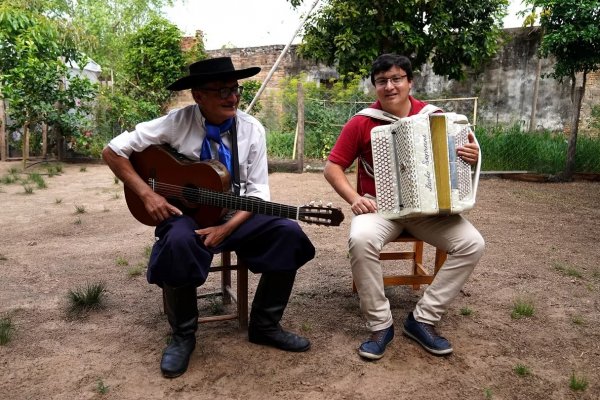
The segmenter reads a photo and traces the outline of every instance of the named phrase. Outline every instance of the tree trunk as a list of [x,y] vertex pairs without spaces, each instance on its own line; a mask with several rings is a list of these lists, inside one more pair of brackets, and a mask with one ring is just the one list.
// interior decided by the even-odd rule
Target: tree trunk
[[566,161],[566,164],[563,176],[565,180],[572,180],[572,177],[575,171],[575,165],[576,147],[581,106],[583,97],[585,92],[586,76],[587,72],[584,71],[583,76],[583,82],[581,87],[576,87],[574,92],[573,103],[573,113],[570,137],[569,137]]
[[47,156],[48,139],[47,136],[48,126],[46,122],[42,122],[42,157],[45,159]]
[[29,121],[26,121],[23,127],[22,146],[22,156],[23,170],[25,170],[29,156]]
[[0,161],[6,161],[8,155],[7,152],[6,128],[5,130],[6,123],[4,103],[4,99],[0,97]]
[[297,112],[298,116],[297,120],[298,132],[297,136],[298,138],[297,143],[296,152],[298,156],[297,167],[297,172],[301,173],[303,172],[304,140],[304,135],[305,131],[304,126],[304,93],[302,84],[299,80],[297,88],[297,96],[298,108]]

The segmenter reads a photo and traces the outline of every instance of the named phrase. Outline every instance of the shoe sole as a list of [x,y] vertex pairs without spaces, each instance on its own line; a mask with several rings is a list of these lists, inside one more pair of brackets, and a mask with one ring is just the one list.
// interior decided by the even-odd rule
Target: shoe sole
[[249,338],[248,340],[250,343],[271,347],[279,350],[291,352],[305,352],[311,349],[311,343],[304,347],[298,348],[286,348],[278,346],[272,343],[272,342],[255,339],[251,339]]
[[383,353],[379,355],[371,353],[365,352],[359,350],[358,353],[361,357],[371,360],[377,360],[381,359],[384,355]]
[[453,352],[453,348],[442,350],[432,349],[434,348],[429,347],[419,340],[419,339],[409,332],[404,328],[403,329],[403,334],[408,337],[414,340],[430,353],[438,356],[451,354]]

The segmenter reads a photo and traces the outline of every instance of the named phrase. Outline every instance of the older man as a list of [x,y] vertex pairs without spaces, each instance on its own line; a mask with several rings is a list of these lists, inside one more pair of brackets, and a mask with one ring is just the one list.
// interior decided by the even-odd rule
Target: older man
[[251,308],[248,335],[250,342],[272,346],[287,351],[307,351],[311,343],[305,338],[283,330],[279,323],[289,300],[297,269],[314,257],[315,249],[297,223],[286,219],[254,214],[246,211],[230,212],[214,226],[199,226],[197,222],[151,188],[135,171],[129,159],[133,152],[141,152],[150,145],[167,144],[180,154],[192,160],[218,159],[231,171],[235,171],[233,163],[237,160],[238,167],[233,181],[240,195],[270,200],[267,164],[265,130],[258,120],[237,109],[243,88],[237,80],[254,76],[261,70],[257,67],[236,70],[229,56],[195,62],[189,68],[189,73],[169,86],[169,90],[191,90],[195,104],[171,112],[167,115],[154,120],[138,124],[132,132],[125,132],[113,139],[103,151],[103,158],[114,173],[142,200],[146,212],[156,223],[156,242],[152,250],[147,273],[148,282],[162,287],[165,300],[165,308],[172,331],[172,339],[163,354],[160,366],[164,377],[172,378],[183,374],[187,369],[191,353],[195,349],[198,312],[196,298],[196,288],[204,283],[214,254],[224,250],[233,250],[247,262],[252,273],[262,273]]

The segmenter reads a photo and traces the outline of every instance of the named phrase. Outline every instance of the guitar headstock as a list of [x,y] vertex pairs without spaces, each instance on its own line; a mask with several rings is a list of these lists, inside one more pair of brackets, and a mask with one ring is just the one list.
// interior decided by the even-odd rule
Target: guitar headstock
[[299,213],[298,220],[308,223],[331,226],[339,226],[344,219],[344,215],[340,208],[333,208],[330,203],[325,206],[311,204],[299,207]]

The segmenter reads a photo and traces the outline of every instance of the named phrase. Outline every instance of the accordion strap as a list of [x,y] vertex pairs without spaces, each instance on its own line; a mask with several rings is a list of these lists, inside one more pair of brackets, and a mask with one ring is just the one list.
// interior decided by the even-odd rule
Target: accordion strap
[[[400,118],[392,114],[379,109],[371,108],[365,108],[356,113],[355,115],[359,115],[366,116],[388,122],[397,122]],[[431,114],[437,112],[442,111],[442,109],[438,107],[431,104],[427,104],[416,114]]]
[[[392,123],[398,121],[400,118],[392,114],[379,109],[372,108],[368,107],[370,108],[365,108],[356,113],[355,115],[359,115],[366,116],[388,122]],[[428,104],[420,110],[417,114],[430,114],[443,110],[435,105]],[[367,175],[374,179],[374,174],[373,167],[366,161],[362,155],[359,158]]]

